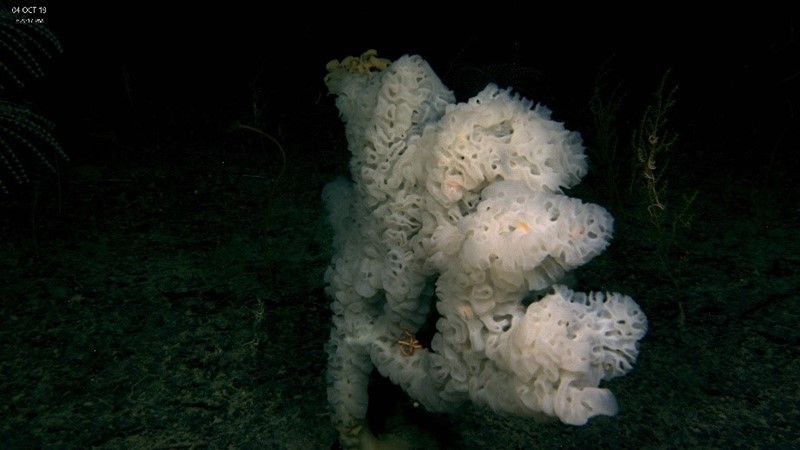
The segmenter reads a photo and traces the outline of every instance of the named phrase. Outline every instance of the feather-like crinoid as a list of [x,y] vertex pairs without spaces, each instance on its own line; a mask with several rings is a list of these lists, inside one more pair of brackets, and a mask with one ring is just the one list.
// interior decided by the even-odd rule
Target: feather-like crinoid
[[54,124],[21,103],[10,100],[24,97],[23,89],[27,80],[44,76],[43,63],[62,51],[61,44],[54,34],[38,19],[28,17],[24,14],[14,12],[17,8],[8,6],[6,2],[0,1],[0,164],[0,192],[8,193],[8,188],[4,180],[10,178],[20,185],[29,181],[26,166],[38,162],[55,172],[54,162],[59,158],[67,159],[66,155],[52,135]]
[[[20,185],[30,181],[25,166],[32,157],[55,173],[55,167],[50,159],[59,157],[67,159],[66,155],[51,134],[54,125],[46,119],[27,108],[10,102],[0,100],[0,160],[11,177]],[[0,175],[0,191],[7,193],[8,189]],[[22,151],[29,157],[17,156],[16,150]],[[46,155],[45,151],[54,155]]]
[[44,76],[43,62],[62,52],[62,47],[59,40],[55,36],[37,16],[29,17],[21,13],[13,13],[14,9],[6,5],[7,2],[0,1],[0,90],[4,91],[10,89],[12,85],[18,88],[24,87],[26,79]]

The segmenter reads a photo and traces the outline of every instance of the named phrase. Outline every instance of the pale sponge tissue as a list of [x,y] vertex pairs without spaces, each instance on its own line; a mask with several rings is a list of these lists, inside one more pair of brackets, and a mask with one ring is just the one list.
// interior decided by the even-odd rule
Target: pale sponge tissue
[[[568,424],[581,425],[595,415],[616,415],[618,405],[612,393],[598,384],[630,371],[638,354],[638,342],[648,329],[645,315],[631,298],[617,293],[579,293],[558,284],[565,273],[590,261],[608,246],[613,232],[613,217],[602,207],[565,196],[563,189],[576,185],[588,171],[580,136],[551,119],[549,110],[491,84],[469,101],[459,104],[421,56],[405,56],[390,64],[371,51],[358,58],[330,64],[326,81],[346,125],[352,182],[341,178],[327,185],[322,195],[334,233],[334,255],[325,276],[327,294],[332,298],[333,323],[328,344],[328,398],[343,447],[356,448],[375,442],[366,426],[367,386],[373,366],[430,411],[449,411],[468,401],[504,412],[535,417],[556,417]],[[435,306],[439,317],[429,350],[413,338]]]

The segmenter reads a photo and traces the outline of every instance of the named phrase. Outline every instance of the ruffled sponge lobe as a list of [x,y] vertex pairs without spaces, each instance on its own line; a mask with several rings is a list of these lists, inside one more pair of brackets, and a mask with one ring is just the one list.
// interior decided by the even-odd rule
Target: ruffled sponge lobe
[[513,346],[522,357],[513,370],[523,376],[530,375],[530,367],[524,367],[532,359],[552,371],[556,368],[560,374],[559,394],[560,402],[556,402],[556,414],[567,423],[581,424],[596,414],[609,414],[610,409],[616,411],[616,403],[610,391],[596,388],[601,381],[623,375],[630,370],[638,355],[638,342],[647,332],[647,319],[639,307],[630,297],[617,293],[586,293],[576,292],[558,284],[554,289],[554,293],[529,306],[522,323],[514,329],[512,340]]
[[474,213],[463,218],[459,224],[459,232],[466,237],[462,246],[460,262],[465,270],[490,270],[496,281],[512,282],[520,277],[528,282],[528,290],[543,289],[556,281],[564,272],[584,264],[600,253],[608,246],[613,230],[613,217],[602,207],[558,194],[541,191],[532,191],[524,183],[517,181],[501,181],[488,186],[481,194],[481,200]]
[[555,285],[553,293],[529,305],[524,316],[511,327],[508,343],[496,357],[499,364],[515,375],[515,387],[523,403],[534,412],[541,411],[548,415],[555,415],[567,424],[582,425],[595,415],[614,415],[618,407],[612,392],[598,387],[601,381],[624,375],[630,370],[638,355],[638,342],[647,332],[647,319],[639,307],[630,297],[617,293],[586,293],[575,292],[562,285]]
[[445,114],[435,127],[425,131],[436,134],[436,141],[427,166],[428,176],[427,187],[432,196],[444,205],[460,200],[464,191],[474,191],[498,180],[518,180],[524,182],[531,190],[557,192],[577,184],[588,170],[580,134],[566,129],[563,124],[552,120],[550,110],[541,105],[534,104],[490,83],[481,93],[464,103],[448,106]]

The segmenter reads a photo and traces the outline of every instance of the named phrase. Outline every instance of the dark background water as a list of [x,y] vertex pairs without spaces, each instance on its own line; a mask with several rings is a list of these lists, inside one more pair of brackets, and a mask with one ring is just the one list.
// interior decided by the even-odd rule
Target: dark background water
[[[347,171],[348,154],[338,114],[322,80],[327,62],[373,48],[390,60],[411,52],[422,55],[463,101],[492,81],[549,106],[557,119],[584,135],[592,171],[573,194],[603,204],[614,213],[618,231],[610,249],[576,274],[581,290],[617,289],[638,299],[652,324],[634,372],[610,384],[622,404],[619,417],[597,419],[580,428],[501,417],[475,408],[444,416],[425,416],[399,394],[385,413],[386,429],[403,433],[435,423],[433,438],[444,448],[692,448],[795,448],[800,446],[797,351],[800,191],[796,182],[800,72],[798,17],[780,9],[755,8],[706,14],[663,6],[654,12],[523,11],[508,5],[488,5],[485,10],[390,14],[364,9],[359,14],[267,11],[247,5],[167,6],[138,2],[127,5],[50,6],[39,16],[63,44],[64,53],[42,64],[46,75],[12,94],[56,125],[53,132],[71,161],[55,158],[56,176],[26,159],[34,179],[1,198],[0,289],[0,448],[329,448],[336,435],[326,413],[323,346],[330,328],[322,275],[330,259],[330,238],[319,194],[324,184]],[[630,139],[664,74],[678,88],[668,127],[679,139],[659,165],[667,216],[657,225],[651,220]],[[623,102],[613,124],[620,140],[619,179],[608,180],[590,101],[597,87],[607,96],[616,90]],[[259,135],[230,131],[235,122],[253,125],[280,141],[284,153]]]

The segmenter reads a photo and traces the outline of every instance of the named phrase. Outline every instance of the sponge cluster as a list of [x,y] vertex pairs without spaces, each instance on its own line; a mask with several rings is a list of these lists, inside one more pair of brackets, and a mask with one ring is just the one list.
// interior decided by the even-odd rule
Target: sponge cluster
[[[323,197],[334,233],[334,255],[325,276],[327,294],[332,298],[333,324],[328,345],[328,396],[343,445],[355,447],[364,434],[369,375],[373,366],[430,410],[447,411],[469,401],[506,412],[537,417],[554,416],[569,424],[582,424],[595,415],[615,415],[617,407],[612,393],[598,384],[630,370],[638,354],[637,342],[646,333],[646,317],[631,298],[618,293],[578,293],[558,284],[565,273],[590,261],[608,246],[613,233],[613,218],[603,207],[565,196],[564,189],[577,185],[588,169],[580,136],[552,119],[548,109],[491,84],[468,102],[456,104],[453,95],[420,56],[404,56],[389,65],[370,52],[357,60],[368,65],[331,64],[326,82],[346,124],[351,179],[338,179],[324,188]],[[429,350],[412,336],[420,329],[434,306],[439,317]]]

